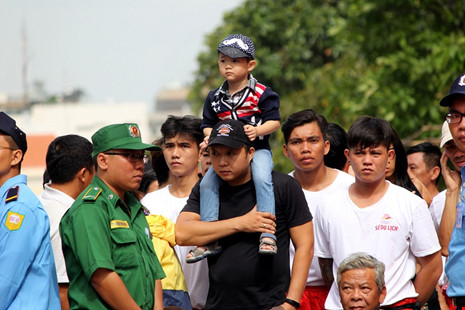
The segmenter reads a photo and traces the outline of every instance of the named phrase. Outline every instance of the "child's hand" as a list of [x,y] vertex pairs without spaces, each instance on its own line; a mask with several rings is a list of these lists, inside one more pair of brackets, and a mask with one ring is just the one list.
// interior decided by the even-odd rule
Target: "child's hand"
[[203,141],[201,142],[199,146],[200,148],[200,153],[201,153],[205,150],[208,145],[209,140],[209,136],[205,136]]
[[244,125],[244,131],[247,136],[248,137],[250,141],[254,141],[257,136],[256,127],[255,127],[251,125]]

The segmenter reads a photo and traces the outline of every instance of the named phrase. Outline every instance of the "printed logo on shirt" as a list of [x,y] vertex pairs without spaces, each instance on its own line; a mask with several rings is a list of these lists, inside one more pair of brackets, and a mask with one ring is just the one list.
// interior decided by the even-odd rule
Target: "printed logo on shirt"
[[392,220],[393,221],[392,217],[388,214],[384,214],[381,219],[379,224],[375,226],[375,231],[398,231],[398,229],[399,227],[395,225],[391,225],[393,224]]
[[24,218],[24,215],[10,211],[9,211],[7,215],[5,224],[7,228],[11,231],[20,229],[21,226]]
[[382,220],[388,221],[392,220],[391,216],[387,214],[385,214],[382,218]]
[[110,222],[111,228],[111,229],[120,228],[129,228],[128,222],[127,221],[117,220],[113,220]]

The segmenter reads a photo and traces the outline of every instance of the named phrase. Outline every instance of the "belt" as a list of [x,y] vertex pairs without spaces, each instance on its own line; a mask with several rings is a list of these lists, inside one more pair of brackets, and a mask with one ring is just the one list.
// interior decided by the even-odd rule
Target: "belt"
[[390,310],[394,310],[409,309],[413,309],[417,310],[421,309],[420,304],[417,302],[418,303],[406,304],[400,306],[390,307],[386,307],[382,309]]
[[458,305],[465,305],[465,297],[463,296],[460,296],[456,297],[452,297],[453,305],[457,306]]
[[397,306],[385,306],[380,309],[390,310],[394,310],[409,309],[421,310],[420,303],[418,302],[414,303],[410,303]]

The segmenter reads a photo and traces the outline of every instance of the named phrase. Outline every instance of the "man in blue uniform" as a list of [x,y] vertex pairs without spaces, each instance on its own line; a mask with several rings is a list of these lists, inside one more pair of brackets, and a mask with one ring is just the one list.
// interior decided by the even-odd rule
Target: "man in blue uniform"
[[[465,186],[462,182],[465,178],[465,166],[462,167],[460,172],[451,173],[447,166],[443,162],[445,170],[443,174],[447,187],[447,192],[445,205],[439,231],[439,235],[443,249],[443,254],[448,254],[449,258],[445,266],[445,271],[449,281],[449,285],[447,289],[447,295],[453,299],[453,302],[458,309],[465,307],[465,270],[464,266],[465,262],[465,214],[464,210],[465,202]],[[440,102],[441,106],[448,107],[449,110],[446,116],[446,120],[449,124],[449,129],[456,146],[463,152],[465,152],[465,120],[463,117],[465,114],[465,74],[461,74],[454,82],[451,87],[448,95],[443,98]],[[446,146],[446,155],[453,150]],[[448,251],[444,247],[448,246]]]
[[21,163],[27,148],[26,134],[16,126],[16,122],[4,112],[0,112],[0,309],[60,309],[60,304],[54,260],[50,239],[49,219],[46,212],[37,198],[26,184],[26,176],[20,174]]

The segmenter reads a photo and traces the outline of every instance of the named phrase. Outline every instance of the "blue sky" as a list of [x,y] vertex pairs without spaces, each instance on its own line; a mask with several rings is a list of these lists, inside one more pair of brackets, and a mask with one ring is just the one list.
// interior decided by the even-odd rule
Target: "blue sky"
[[152,103],[158,91],[172,84],[186,84],[194,79],[194,73],[197,68],[196,56],[204,47],[204,36],[221,24],[224,12],[231,10],[240,5],[244,0],[137,0],[133,1],[113,0],[1,0],[0,8],[0,93],[20,95],[22,90],[21,75],[21,28],[23,21],[26,26],[28,39],[29,79],[30,85],[36,80],[44,82],[46,91],[53,93],[72,88],[83,88],[87,94],[88,101],[144,101]]

